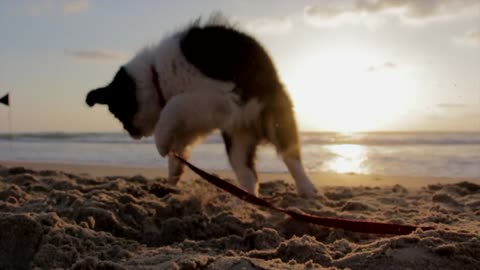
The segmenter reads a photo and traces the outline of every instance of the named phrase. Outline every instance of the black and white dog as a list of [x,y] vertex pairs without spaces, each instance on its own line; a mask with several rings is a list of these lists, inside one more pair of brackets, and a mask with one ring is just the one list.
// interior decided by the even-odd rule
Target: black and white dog
[[[316,189],[305,173],[301,160],[297,127],[292,108],[292,103],[279,78],[271,59],[262,46],[253,38],[227,25],[213,24],[201,25],[197,23],[168,37],[155,46],[145,48],[119,70],[109,85],[89,92],[86,99],[87,105],[92,106],[97,103],[108,105],[109,111],[120,121],[131,136],[136,139],[154,134],[157,149],[162,157],[170,153],[176,153],[185,158],[189,157],[189,146],[196,140],[216,129],[221,130],[230,162],[241,186],[249,192],[257,194],[257,176],[254,164],[254,158],[257,145],[262,142],[271,142],[282,157],[289,171],[295,180],[298,192],[306,196],[315,196]],[[180,178],[184,169],[182,164],[170,154],[169,161],[169,179],[176,183]]]

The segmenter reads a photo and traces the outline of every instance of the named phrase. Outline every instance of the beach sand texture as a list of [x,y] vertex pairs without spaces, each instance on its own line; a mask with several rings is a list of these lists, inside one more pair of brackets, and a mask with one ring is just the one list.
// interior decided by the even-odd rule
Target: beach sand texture
[[480,185],[473,182],[435,183],[434,178],[417,187],[398,185],[376,185],[338,186],[338,182],[325,179],[317,199],[306,199],[296,195],[294,186],[278,179],[262,183],[260,187],[261,196],[281,207],[323,216],[429,226],[435,226],[436,230],[415,232],[405,236],[385,236],[355,233],[298,222],[284,215],[247,204],[199,179],[189,177],[175,187],[167,184],[165,179],[139,176],[93,176],[73,170],[76,174],[53,170],[33,170],[22,167],[0,167],[0,269],[325,269],[480,269]]

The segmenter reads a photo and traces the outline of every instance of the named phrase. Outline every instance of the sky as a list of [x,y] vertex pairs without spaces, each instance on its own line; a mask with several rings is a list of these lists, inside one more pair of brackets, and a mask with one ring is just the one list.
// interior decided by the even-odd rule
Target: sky
[[[338,131],[342,132],[365,131],[480,131],[480,0],[341,0],[337,1],[275,0],[158,1],[94,0],[0,0],[0,95],[10,92],[12,125],[13,132],[114,132],[122,130],[121,124],[114,119],[105,106],[88,107],[84,102],[87,91],[108,84],[118,68],[145,46],[155,44],[164,36],[181,29],[199,17],[207,18],[212,14],[220,12],[242,30],[254,36],[266,48],[293,100],[300,129],[304,131]],[[0,133],[8,132],[8,108],[0,105]]]

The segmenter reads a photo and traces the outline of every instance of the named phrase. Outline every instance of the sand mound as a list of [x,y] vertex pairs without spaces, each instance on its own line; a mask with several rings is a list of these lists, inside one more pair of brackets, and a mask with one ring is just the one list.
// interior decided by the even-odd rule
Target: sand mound
[[34,171],[19,167],[13,168],[0,167],[0,269],[262,269],[344,269],[477,269],[480,264],[480,186],[469,182],[446,185],[431,185],[418,190],[409,190],[399,185],[386,188],[372,187],[327,187],[314,199],[304,199],[295,194],[293,186],[278,181],[262,184],[260,191],[262,196],[279,206],[301,210],[318,215],[430,226],[438,228],[427,232],[419,230],[407,236],[383,236],[348,232],[298,222],[283,215],[252,206],[232,197],[201,180],[182,181],[178,187],[169,186],[164,179],[146,179],[142,176],[97,178],[54,171]]

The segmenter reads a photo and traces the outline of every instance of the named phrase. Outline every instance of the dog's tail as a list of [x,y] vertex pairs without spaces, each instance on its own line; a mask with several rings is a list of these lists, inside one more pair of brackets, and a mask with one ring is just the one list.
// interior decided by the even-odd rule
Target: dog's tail
[[264,133],[269,141],[273,143],[279,153],[283,156],[288,156],[295,159],[300,159],[299,141],[298,134],[298,129],[296,121],[292,102],[288,94],[285,90],[283,86],[280,85],[281,89],[277,91],[273,101],[268,103],[264,109],[262,117],[264,120]]

